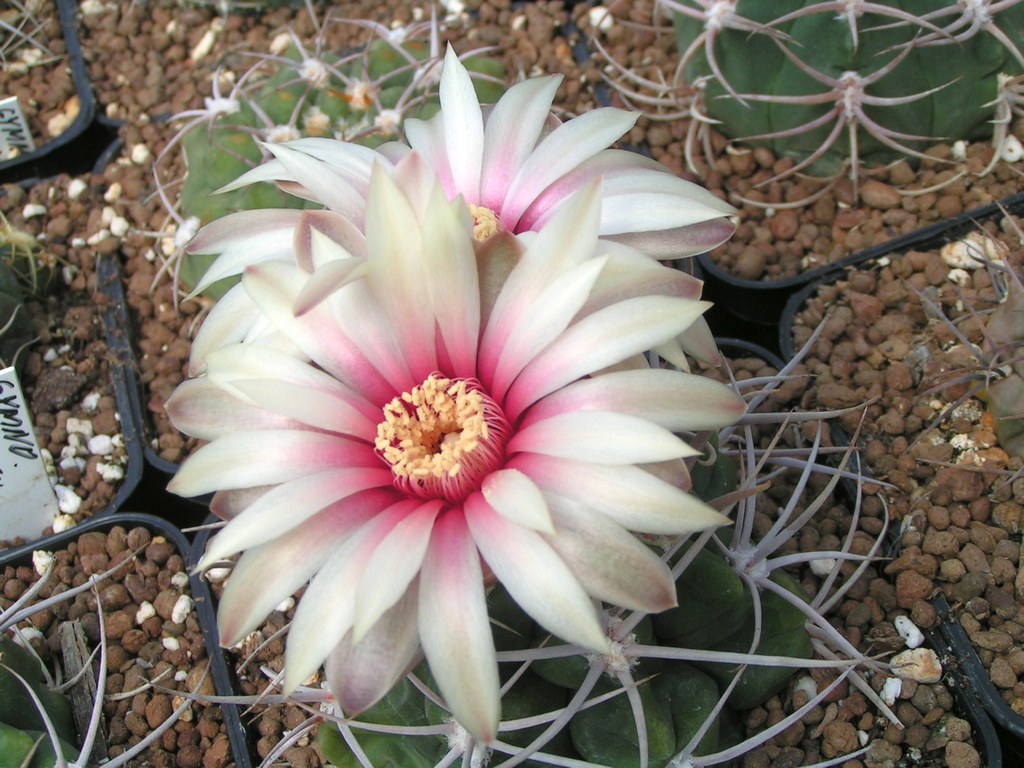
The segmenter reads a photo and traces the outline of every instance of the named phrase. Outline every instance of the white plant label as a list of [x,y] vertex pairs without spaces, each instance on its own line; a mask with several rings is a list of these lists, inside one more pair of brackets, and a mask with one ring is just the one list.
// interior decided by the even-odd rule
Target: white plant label
[[14,367],[0,369],[0,538],[9,539],[19,536],[28,539],[38,538],[44,529],[50,525],[59,513],[58,502],[48,477],[36,440],[31,418]]
[[16,97],[0,98],[0,161],[5,161],[34,150],[35,146],[29,128]]

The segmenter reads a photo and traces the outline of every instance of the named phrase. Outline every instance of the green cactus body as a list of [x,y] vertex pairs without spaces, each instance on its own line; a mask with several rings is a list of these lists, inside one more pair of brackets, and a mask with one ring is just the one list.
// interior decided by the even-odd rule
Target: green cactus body
[[702,649],[712,648],[738,630],[742,625],[750,604],[750,598],[737,574],[722,557],[704,549],[699,552],[677,581],[678,606],[651,617],[654,632],[662,643],[679,647]]
[[[39,662],[27,651],[9,638],[2,638],[0,642],[0,701],[0,756],[0,768],[7,764],[2,761],[9,756],[21,755],[23,759],[35,750],[30,766],[54,765],[53,749],[45,732],[45,723],[36,705],[15,673],[27,682],[41,702],[62,744],[66,758],[72,759],[78,752],[71,744],[77,743],[77,735],[70,704],[64,696],[47,688],[42,678]],[[41,735],[42,739],[38,747],[32,747]],[[45,755],[49,755],[49,762],[40,762]],[[17,761],[11,765],[22,765]]]
[[[574,717],[569,727],[574,746],[584,758],[597,764],[619,768],[640,768],[639,737],[633,725],[633,717],[630,702],[624,694],[582,711]],[[652,685],[642,685],[637,688],[645,716],[649,756],[649,765],[653,768],[662,768],[675,753],[676,737],[671,708],[668,701],[657,696]]]
[[[435,754],[442,746],[436,738],[400,738],[390,734],[366,732],[360,732],[358,738],[359,745],[376,768],[429,768],[436,763]],[[428,720],[424,708],[424,697],[407,678],[398,682],[381,701],[359,716],[365,722],[389,725],[428,725]],[[359,768],[362,764],[346,743],[338,729],[325,724],[317,730],[318,742],[329,762],[337,768]]]
[[[760,595],[761,609],[761,640],[755,652],[760,655],[777,655],[792,658],[810,659],[814,651],[805,627],[804,613],[772,592],[762,591]],[[729,698],[729,705],[737,710],[746,710],[763,704],[783,687],[793,674],[791,667],[751,666],[746,667]],[[755,629],[754,612],[750,610],[743,612],[743,623],[737,631],[717,644],[713,650],[746,654],[750,651]],[[731,681],[738,665],[714,662],[698,664],[724,687]],[[808,599],[800,584],[783,572],[777,570],[770,579],[802,599]]]
[[[935,16],[935,12],[959,6],[950,0],[891,0],[871,4],[914,16],[916,22],[872,12],[855,14],[856,45],[847,15],[819,0],[742,0],[716,3],[676,0],[677,5],[705,11],[709,5],[734,7],[731,16],[749,21],[755,29],[735,28],[736,21],[720,17],[715,29],[706,20],[678,12],[672,17],[680,51],[685,51],[703,36],[710,37],[714,65],[699,42],[684,71],[685,82],[703,85],[703,109],[726,137],[750,144],[769,147],[778,156],[804,162],[832,140],[830,148],[810,166],[810,173],[825,176],[837,173],[852,156],[847,124],[839,125],[859,108],[874,125],[854,116],[859,163],[881,164],[906,154],[900,147],[918,152],[937,142],[990,136],[999,73],[1018,74],[1023,70],[1018,57],[983,25],[968,36],[963,28],[937,33],[958,18],[958,14]],[[1024,6],[1016,5],[992,14],[992,23],[1018,50],[1024,46]],[[808,70],[838,83],[849,72],[864,80],[864,96],[812,76]],[[775,20],[803,11],[803,15],[775,24]],[[781,51],[784,45],[802,65]],[[792,135],[768,137],[788,130]]]

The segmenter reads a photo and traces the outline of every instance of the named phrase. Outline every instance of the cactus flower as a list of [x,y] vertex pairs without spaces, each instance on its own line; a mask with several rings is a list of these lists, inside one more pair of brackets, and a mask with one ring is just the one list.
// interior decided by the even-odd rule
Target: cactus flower
[[692,281],[627,246],[599,240],[602,193],[597,180],[582,186],[534,233],[476,239],[470,207],[459,197],[452,200],[417,153],[409,153],[390,172],[378,165],[369,176],[365,217],[365,272],[300,314],[293,309],[311,276],[295,259],[249,265],[240,283],[268,330],[258,340],[225,345],[209,354],[205,374],[182,383],[166,405],[174,424],[207,442],[185,461],[169,487],[185,497],[215,492],[211,508],[228,522],[210,542],[199,569],[241,553],[218,608],[221,641],[232,646],[252,631],[275,606],[308,582],[288,634],[283,687],[292,692],[323,664],[341,712],[353,716],[376,702],[424,654],[454,719],[485,744],[495,739],[500,707],[498,670],[485,598],[487,586],[497,581],[547,631],[593,652],[607,651],[607,636],[594,600],[643,611],[662,611],[676,602],[670,571],[631,531],[679,535],[722,524],[727,519],[689,494],[684,458],[694,452],[674,432],[714,428],[738,419],[744,405],[728,387],[685,372],[649,368],[641,352],[684,331],[705,309]]

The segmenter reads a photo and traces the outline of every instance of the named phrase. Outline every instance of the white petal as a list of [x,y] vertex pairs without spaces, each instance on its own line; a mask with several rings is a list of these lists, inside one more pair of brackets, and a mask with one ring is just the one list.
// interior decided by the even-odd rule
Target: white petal
[[[198,568],[205,569],[212,563],[250,547],[262,544],[301,524],[328,507],[365,490],[390,487],[391,472],[383,467],[378,468],[338,469],[313,474],[274,486],[251,504],[224,527],[210,543]],[[344,506],[334,508],[339,516],[344,516]]]
[[365,567],[377,545],[398,521],[417,506],[418,502],[402,501],[379,513],[336,549],[311,581],[297,607],[289,634],[289,640],[286,647],[284,689],[286,693],[293,691],[318,668],[331,651],[351,629],[356,596],[356,589]]
[[619,413],[596,411],[572,411],[536,421],[516,432],[507,446],[509,453],[525,451],[601,464],[629,464],[657,462],[699,454],[669,431],[647,420]]
[[528,475],[545,493],[563,496],[605,514],[629,530],[657,534],[685,534],[729,523],[728,519],[693,496],[637,467],[598,465],[541,455],[519,454],[508,463]]
[[511,522],[493,510],[481,496],[471,495],[464,504],[466,521],[478,548],[490,568],[516,602],[543,627],[565,640],[599,652],[607,652],[607,639],[600,625],[592,602],[570,570],[540,534]]
[[379,618],[400,599],[419,572],[430,538],[435,519],[442,506],[440,500],[426,503],[397,523],[377,547],[365,568],[357,589],[351,642],[358,644]]
[[490,743],[496,736],[500,710],[500,687],[496,657],[483,588],[483,576],[477,551],[460,510],[453,510],[438,519],[421,571],[418,625],[421,643],[433,675],[445,700],[458,722],[480,741]]
[[610,519],[588,508],[557,497],[552,497],[552,513],[558,532],[546,538],[591,596],[615,605],[649,613],[664,611],[676,604],[676,590],[669,568],[656,554],[625,529]]
[[470,75],[450,45],[447,49],[439,87],[439,96],[450,169],[455,187],[465,198],[467,202],[476,203],[479,199],[480,177],[482,163],[484,134],[482,113]]
[[201,447],[186,460],[167,486],[170,491],[185,496],[196,496],[222,489],[243,488],[285,482],[322,470],[343,467],[380,467],[380,461],[367,444],[330,434],[299,430],[274,429],[261,431],[245,431],[223,436]]
[[205,377],[185,381],[179,384],[165,404],[165,411],[176,428],[189,435],[204,440],[212,440],[241,430],[300,429],[304,426],[296,420],[243,401],[213,384]]
[[528,406],[542,397],[579,378],[616,363],[676,336],[709,307],[710,303],[662,296],[647,296],[622,301],[586,316],[567,329],[529,364],[512,386],[506,399],[506,415],[513,420]]
[[545,533],[553,533],[554,529],[544,497],[534,483],[525,474],[513,469],[503,469],[492,473],[484,480],[481,490],[485,499],[494,510],[514,523]]
[[573,410],[598,410],[619,412],[652,421],[672,431],[717,429],[735,422],[745,411],[745,403],[730,387],[706,377],[665,369],[644,369],[613,372],[577,381],[549,395],[531,407],[523,424],[528,426],[535,420]]

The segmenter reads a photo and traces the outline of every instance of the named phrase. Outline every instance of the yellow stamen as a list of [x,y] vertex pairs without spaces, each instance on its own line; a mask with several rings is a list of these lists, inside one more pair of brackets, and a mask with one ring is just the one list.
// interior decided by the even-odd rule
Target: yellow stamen
[[455,381],[432,374],[422,384],[394,399],[383,408],[385,419],[379,424],[375,446],[397,477],[453,477],[460,472],[462,459],[474,450],[481,439],[486,440],[489,433],[480,392],[467,390],[466,381]]
[[473,237],[478,242],[482,242],[498,232],[502,229],[501,224],[496,215],[493,211],[487,208],[470,204],[469,207],[473,222]]

